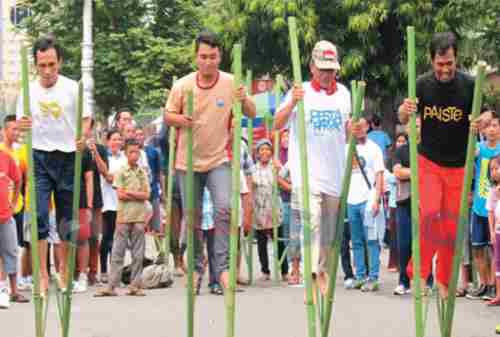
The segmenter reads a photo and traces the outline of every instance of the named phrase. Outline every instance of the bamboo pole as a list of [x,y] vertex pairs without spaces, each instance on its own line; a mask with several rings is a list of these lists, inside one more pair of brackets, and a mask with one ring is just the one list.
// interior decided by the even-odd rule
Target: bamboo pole
[[[456,291],[460,266],[463,254],[464,231],[469,222],[469,209],[468,198],[471,188],[471,183],[473,175],[474,162],[476,143],[475,132],[471,129],[468,136],[468,144],[463,187],[460,204],[460,213],[458,221],[457,232],[453,262],[453,268],[450,282],[449,283],[449,293],[447,301],[444,307],[444,333],[443,337],[451,337],[456,297],[454,296]],[[482,91],[485,78],[486,63],[481,60],[478,64],[478,71],[475,82],[474,95],[471,116],[473,121],[478,118],[481,110],[482,100],[483,96]]]
[[[274,274],[273,281],[275,285],[279,285],[280,281],[280,265],[281,257],[278,252],[279,239],[278,236],[279,216],[279,199],[278,176],[278,168],[274,166],[273,162],[274,181],[273,179],[273,207],[272,211],[273,231],[273,270]],[[274,158],[276,162],[279,161],[280,141],[279,130],[275,129],[274,132]],[[276,108],[278,107],[278,103],[281,99],[281,88],[282,80],[281,75],[278,75],[276,79],[275,96]]]
[[[64,300],[63,311],[62,325],[63,337],[69,337],[70,320],[72,299],[73,279],[75,268],[75,264],[77,245],[77,239],[80,225],[79,216],[80,203],[81,175],[82,151],[76,150],[75,155],[73,189],[72,210],[73,212],[71,224],[71,239],[68,259],[67,274],[68,272],[66,291],[63,295]],[[82,137],[82,126],[83,104],[83,82],[80,80],[78,90],[77,117],[76,136],[76,140],[80,140]]]
[[[313,297],[313,284],[311,262],[311,224],[309,182],[309,174],[307,160],[307,151],[304,103],[302,99],[298,104],[298,126],[299,148],[301,163],[301,173],[302,179],[301,183],[302,203],[302,219],[304,227],[304,276],[306,287],[306,300],[308,323],[308,337],[316,337],[316,316]],[[302,87],[302,78],[300,56],[297,33],[296,17],[290,17],[288,19],[292,61],[293,65],[294,85]]]
[[[414,275],[413,278],[415,321],[416,337],[423,337],[425,333],[424,315],[422,294],[421,275],[420,233],[419,196],[417,145],[416,116],[414,113],[410,118],[410,163],[411,177],[410,181],[412,194],[411,199],[412,246],[413,264]],[[415,29],[411,26],[407,28],[407,48],[408,70],[408,97],[415,102],[416,100],[416,72],[415,49]]]
[[[187,155],[186,194],[187,208],[186,206],[187,214],[186,228],[187,230],[187,246],[188,264],[187,287],[187,327],[188,337],[194,337],[194,282],[193,278],[194,268],[194,227],[195,215],[194,192],[193,152],[193,128],[186,128],[187,142],[187,147],[186,151]],[[194,107],[193,91],[189,90],[187,93],[187,116],[192,118]]]
[[[246,240],[247,248],[247,258],[248,280],[248,285],[252,285],[253,281],[253,267],[254,245],[253,245],[255,234],[255,230],[253,226],[254,220],[254,213],[252,209],[252,227]],[[247,133],[248,141],[248,147],[249,155],[253,158],[254,136],[254,131],[253,118],[248,117]],[[252,71],[248,69],[246,75],[246,80],[247,91],[250,95],[252,91]],[[251,189],[252,185],[247,188]]]
[[[43,306],[44,302],[40,292],[40,270],[39,247],[38,227],[36,195],[33,157],[32,140],[32,131],[28,130],[26,134],[27,157],[28,195],[30,195],[29,203],[29,207],[31,215],[31,247],[34,289],[33,290],[33,296],[35,311],[35,328],[37,337],[41,337],[45,335],[43,320],[44,320]],[[29,85],[29,70],[27,49],[26,46],[22,46],[21,51],[22,79],[23,104],[24,114],[25,117],[31,118],[30,96]]]
[[[323,311],[322,328],[322,337],[327,337],[329,332],[331,318],[335,292],[336,282],[336,277],[338,269],[339,256],[343,238],[346,212],[347,208],[347,199],[349,192],[351,180],[353,156],[356,150],[356,140],[352,133],[349,136],[347,156],[341,192],[339,213],[337,219],[337,224],[335,241],[330,249],[329,256],[329,267],[328,272],[329,278],[329,283],[325,301],[325,307]],[[364,99],[366,85],[365,82],[358,82],[352,81],[353,108],[352,123],[357,123],[361,116],[362,103]]]
[[[233,149],[232,162],[232,186],[230,240],[230,260],[229,283],[229,289],[226,289],[226,316],[227,320],[226,331],[226,337],[235,337],[235,298],[238,249],[238,237],[240,213],[240,163],[242,130],[241,126],[242,112],[242,106],[240,101],[236,101],[233,106],[233,111],[235,123],[232,148]],[[233,61],[234,81],[235,89],[240,87],[242,83],[242,49],[241,44],[235,44],[233,48]]]
[[[166,191],[162,191],[166,194],[166,198],[165,202],[166,214],[164,232],[164,247],[166,263],[169,263],[171,247],[171,243],[170,242],[171,238],[172,228],[171,230],[173,220],[172,213],[173,187],[174,182],[175,164],[176,138],[177,129],[172,126],[169,129],[169,158],[166,169],[167,171]],[[177,81],[177,77],[173,77],[173,85]],[[174,263],[175,266],[175,260]]]

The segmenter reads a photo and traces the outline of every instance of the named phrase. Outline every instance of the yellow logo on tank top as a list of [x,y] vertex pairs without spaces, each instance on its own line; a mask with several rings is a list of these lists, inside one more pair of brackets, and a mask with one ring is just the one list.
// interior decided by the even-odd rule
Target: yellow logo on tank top
[[41,113],[43,117],[47,117],[51,116],[55,119],[59,119],[63,114],[63,110],[62,108],[57,101],[50,101],[48,102],[39,102],[40,110]]
[[445,108],[433,106],[434,107],[424,106],[424,114],[423,116],[424,120],[429,119],[437,119],[442,122],[446,123],[451,122],[460,122],[464,117],[464,112],[460,109],[456,107],[452,106]]

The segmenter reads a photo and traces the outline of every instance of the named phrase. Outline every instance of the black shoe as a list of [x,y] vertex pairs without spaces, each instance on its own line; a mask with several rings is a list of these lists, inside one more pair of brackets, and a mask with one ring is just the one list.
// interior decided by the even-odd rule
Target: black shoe
[[468,299],[475,300],[483,299],[481,298],[488,292],[489,288],[490,287],[484,284],[481,284],[478,289],[474,289],[467,293],[465,297]]

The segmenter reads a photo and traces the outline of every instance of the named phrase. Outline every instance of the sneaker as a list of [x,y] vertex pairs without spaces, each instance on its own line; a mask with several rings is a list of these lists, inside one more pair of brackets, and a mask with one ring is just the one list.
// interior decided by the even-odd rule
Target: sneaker
[[491,286],[486,286],[487,290],[483,296],[480,298],[484,301],[489,301],[495,298],[496,298],[496,287],[493,285],[489,285]]
[[465,297],[468,299],[474,300],[478,300],[482,298],[488,291],[490,287],[485,285],[486,284],[481,284],[478,289],[473,289],[470,291],[468,291]]
[[32,290],[33,285],[32,284],[29,280],[28,278],[23,278],[23,277],[18,280],[18,283],[17,287],[19,291],[28,291]]
[[2,288],[0,291],[0,309],[8,309],[10,306],[10,298],[9,293],[7,288]]
[[354,289],[355,281],[353,278],[349,278],[344,281],[344,287],[347,291],[348,290]]
[[377,280],[374,280],[370,279],[366,282],[365,282],[361,289],[362,292],[374,292],[379,290],[379,284]]
[[87,280],[82,278],[78,281],[73,282],[73,293],[83,293],[87,291]]
[[394,295],[401,296],[412,293],[411,292],[411,290],[403,285],[399,285],[394,289],[393,293]]
[[361,289],[364,285],[366,281],[365,279],[356,279],[353,283],[353,288],[356,289]]

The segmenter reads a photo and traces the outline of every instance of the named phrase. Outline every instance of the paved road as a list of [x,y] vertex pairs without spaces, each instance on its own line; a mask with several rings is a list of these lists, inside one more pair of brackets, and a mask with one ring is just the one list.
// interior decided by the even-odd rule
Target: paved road
[[[93,289],[87,293],[74,295],[73,317],[71,325],[72,337],[186,337],[186,319],[185,292],[182,279],[176,279],[174,287],[163,290],[149,291],[146,298],[133,298],[125,296],[114,298],[96,299],[92,297]],[[414,337],[413,304],[411,297],[397,297],[392,295],[392,290],[396,284],[397,275],[383,270],[381,291],[374,293],[363,293],[353,290],[345,291],[341,285],[338,289],[333,319],[331,336],[348,337]],[[256,285],[237,295],[237,337],[307,337],[305,308],[303,302],[303,289],[283,286],[273,287],[271,283],[259,282]],[[454,331],[454,337],[481,337],[494,336],[494,327],[500,320],[500,308],[488,308],[481,302],[458,299]],[[225,337],[224,297],[210,295],[205,287],[201,296],[197,298],[195,336],[206,337]],[[4,311],[0,311],[0,336],[17,337],[34,337],[33,306],[17,304]],[[52,337],[60,336],[58,330],[57,311],[54,300],[50,309],[47,336]],[[426,336],[439,337],[435,306],[433,305],[429,314],[430,319]]]

